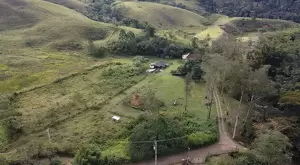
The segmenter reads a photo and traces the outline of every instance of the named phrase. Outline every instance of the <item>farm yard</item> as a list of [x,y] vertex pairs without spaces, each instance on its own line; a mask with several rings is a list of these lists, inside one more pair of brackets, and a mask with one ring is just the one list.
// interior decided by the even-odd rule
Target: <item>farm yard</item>
[[[18,114],[12,120],[16,124],[22,126],[22,130],[20,130],[18,139],[13,143],[6,145],[7,139],[2,140],[1,146],[5,146],[3,150],[9,158],[16,154],[22,156],[26,152],[21,148],[33,148],[31,154],[40,156],[52,151],[72,155],[85,144],[93,144],[98,146],[103,150],[103,154],[107,156],[116,156],[121,153],[121,158],[129,162],[130,158],[126,149],[130,141],[128,141],[127,125],[148,112],[143,110],[134,108],[130,105],[124,104],[124,100],[138,91],[146,91],[149,89],[154,92],[155,97],[164,104],[158,110],[162,115],[175,117],[184,113],[192,114],[197,126],[202,126],[201,130],[217,134],[217,128],[214,122],[211,126],[207,125],[207,118],[208,110],[205,104],[205,97],[206,93],[205,84],[201,82],[192,84],[193,89],[187,101],[187,111],[184,110],[185,98],[185,86],[184,79],[180,77],[172,76],[170,72],[180,66],[181,62],[174,60],[166,60],[171,66],[158,73],[146,73],[144,67],[135,67],[130,58],[120,58],[116,59],[110,59],[95,67],[56,81],[50,84],[23,92],[17,93],[9,98],[10,102],[7,112],[2,112],[2,115]],[[120,116],[120,121],[116,122],[111,119],[115,115]],[[146,66],[158,59],[150,59],[150,62],[146,63]],[[46,150],[40,150],[41,146],[47,146]],[[216,114],[213,109],[212,118],[215,118]],[[17,148],[17,150],[10,150],[13,148]]]

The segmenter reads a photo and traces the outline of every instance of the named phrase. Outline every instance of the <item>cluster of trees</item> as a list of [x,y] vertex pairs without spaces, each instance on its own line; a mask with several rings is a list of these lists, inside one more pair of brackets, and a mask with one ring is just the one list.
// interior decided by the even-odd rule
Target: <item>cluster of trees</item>
[[292,20],[296,22],[300,22],[300,17],[299,13],[300,1],[298,0],[284,0],[286,1],[278,0],[242,0],[238,1],[232,0],[198,0],[199,5],[204,7],[208,12],[215,12],[220,13],[231,16],[252,17],[268,18],[275,19],[279,19]]
[[[268,68],[261,65],[255,68],[251,60],[245,60],[244,58],[246,54],[241,48],[240,44],[236,40],[232,39],[228,39],[213,43],[213,48],[211,54],[207,55],[203,63],[205,75],[204,78],[206,80],[207,84],[208,93],[211,100],[212,100],[214,90],[218,89],[221,93],[223,95],[227,94],[229,96],[239,100],[239,105],[237,111],[236,122],[233,133],[234,138],[237,127],[241,121],[240,116],[241,103],[245,103],[249,105],[248,111],[245,119],[242,119],[244,124],[244,134],[250,137],[252,135],[251,130],[247,125],[248,122],[252,122],[249,119],[253,113],[253,110],[255,110],[261,114],[263,121],[266,121],[267,117],[267,110],[264,105],[269,103],[268,101],[278,95],[278,91],[275,87],[275,83],[269,79],[268,74]],[[229,101],[226,101],[227,107],[226,105],[227,111],[230,111],[229,105]]]
[[203,73],[201,66],[201,65],[200,61],[196,60],[187,60],[189,61],[185,61],[182,65],[177,68],[177,70],[173,70],[170,72],[174,75],[186,76],[186,75],[190,73],[193,80],[197,81],[201,80]]
[[[130,124],[130,136],[129,153],[132,160],[135,161],[149,159],[154,158],[153,143],[134,143],[140,141],[151,141],[158,140],[158,155],[166,155],[171,154],[175,152],[186,150],[189,148],[195,148],[214,143],[218,140],[217,128],[215,124],[212,123],[215,121],[210,121],[204,122],[200,120],[192,114],[186,112],[178,114],[174,116],[159,115],[154,113],[150,116],[144,116],[134,122]],[[160,140],[164,140],[161,143]]]
[[[261,38],[255,49],[249,52],[243,50],[241,44],[232,39],[224,39],[213,43],[211,48],[203,61],[205,75],[204,78],[206,80],[209,92],[212,96],[213,91],[217,89],[224,95],[226,94],[234,98],[240,102],[237,108],[236,124],[234,125],[233,136],[235,136],[236,130],[238,125],[242,126],[240,130],[245,139],[251,140],[257,135],[257,139],[252,144],[253,150],[251,157],[260,162],[259,164],[281,164],[285,161],[291,161],[291,154],[285,149],[290,147],[290,143],[286,143],[289,139],[277,131],[271,131],[256,134],[252,129],[252,121],[266,122],[269,117],[267,111],[277,114],[279,114],[277,107],[281,107],[286,110],[279,113],[282,114],[300,114],[295,111],[285,111],[288,110],[295,110],[299,109],[300,97],[299,82],[300,78],[299,53],[300,51],[298,46],[300,39],[299,30],[292,30],[292,31],[273,34]],[[242,103],[248,104],[246,116],[241,117],[239,112],[241,108]],[[276,145],[280,148],[272,148],[268,143],[277,143],[277,141],[284,141],[284,146]],[[278,160],[271,156],[267,153],[277,154],[277,152],[283,155],[279,156],[282,161]],[[297,134],[292,135],[286,128],[285,133],[294,141]],[[229,102],[224,98],[225,108],[230,112]],[[263,145],[267,146],[266,148],[258,147]],[[256,115],[255,119],[250,116]]]
[[75,156],[74,161],[74,165],[120,165],[127,161],[119,157],[113,157],[103,156],[100,150],[97,146],[91,145],[87,145],[89,146],[85,146],[79,150]]
[[192,51],[191,50],[190,46],[180,45],[169,40],[165,38],[157,36],[155,36],[155,30],[153,27],[149,27],[144,30],[146,35],[142,36],[136,36],[134,33],[130,31],[126,32],[125,30],[121,29],[118,40],[108,43],[108,46],[110,51],[118,53],[135,54],[149,55],[153,56],[174,58],[179,57],[186,52]]
[[185,9],[188,7],[182,3],[177,3],[173,0],[163,1],[165,0],[137,0],[140,1],[153,2],[160,3],[176,7],[180,8]]
[[250,150],[232,155],[232,157],[226,157],[214,159],[208,162],[208,165],[278,165],[287,164],[291,163],[292,159],[290,150],[291,146],[289,140],[286,136],[279,132],[274,130],[268,130],[261,133],[253,142],[250,146]]
[[[267,65],[269,69],[268,70],[268,75],[275,83],[276,81],[276,86],[279,91],[279,99],[275,100],[274,104],[278,104],[279,107],[283,109],[288,107],[290,108],[294,107],[296,110],[299,106],[300,100],[298,99],[300,94],[298,84],[300,78],[299,71],[300,73],[300,68],[299,64],[300,60],[299,54],[300,50],[298,46],[300,42],[300,34],[299,30],[295,30],[288,32],[278,33],[261,38],[256,50],[249,54],[248,55],[248,59],[252,61],[253,66]],[[279,102],[276,101],[279,100]]]
[[111,23],[121,25],[129,26],[134,28],[143,29],[147,28],[147,26],[149,26],[147,22],[139,22],[138,20],[124,17],[121,13],[119,9],[114,6],[115,0],[94,0],[87,8],[87,16],[92,19],[97,21]]

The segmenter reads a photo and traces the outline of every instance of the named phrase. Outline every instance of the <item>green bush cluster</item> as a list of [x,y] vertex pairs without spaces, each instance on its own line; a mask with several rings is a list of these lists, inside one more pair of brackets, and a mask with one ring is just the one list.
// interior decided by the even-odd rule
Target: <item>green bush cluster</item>
[[[130,31],[128,32],[123,31],[125,30],[121,30],[119,36],[118,40],[114,41],[108,43],[108,49],[113,52],[120,53],[136,54],[147,55],[162,57],[177,58],[181,57],[183,53],[189,52],[193,49],[190,46],[176,43],[163,37],[155,36],[152,28],[152,32],[148,32],[143,36],[136,37],[134,33]],[[150,38],[149,35],[154,35]],[[151,27],[147,29],[151,30]]]
[[93,145],[89,145],[84,147],[75,155],[74,161],[74,165],[120,165],[124,163],[128,162],[128,159],[121,156],[115,155],[103,156],[102,153],[98,147]]
[[156,139],[165,139],[177,137],[181,137],[173,140],[165,141],[162,143],[158,143],[159,155],[167,155],[176,152],[184,150],[189,147],[195,148],[214,143],[218,140],[218,129],[216,123],[213,121],[201,121],[199,118],[192,114],[187,112],[179,113],[170,115],[151,116],[144,116],[138,119],[128,126],[130,136],[129,141],[132,142],[129,146],[129,151],[131,160],[136,161],[140,160],[149,159],[153,157],[153,143],[133,143],[136,141],[152,141]]
[[[130,143],[129,146],[129,153],[132,161],[138,161],[152,158],[154,156],[153,147],[153,143],[135,143],[135,141],[153,141],[156,139],[160,140],[161,139],[167,139],[171,138],[184,136],[184,131],[181,123],[169,117],[158,116],[156,117],[149,117],[145,120],[134,127],[129,138]],[[158,146],[159,150],[158,155],[166,155],[187,148],[187,142],[186,138],[178,138],[180,139],[175,139],[171,141],[164,141],[163,143],[159,143]]]
[[144,29],[148,27],[150,25],[146,22],[141,22],[135,19],[129,18],[125,18],[121,13],[119,9],[115,7],[115,0],[93,0],[87,8],[87,10],[86,15],[91,19],[98,21],[116,24],[117,25],[123,25],[139,29]]
[[208,132],[209,133],[205,132],[195,132],[197,133],[193,133],[188,136],[188,141],[189,147],[195,148],[196,147],[201,147],[201,146],[210,144],[217,141],[217,136],[215,134]]
[[142,56],[135,56],[133,59],[133,64],[135,67],[139,67],[147,65],[149,61],[149,59]]
[[177,70],[173,70],[172,69],[171,74],[175,75],[179,75],[184,76],[188,74],[189,73],[191,73],[193,81],[194,80],[200,80],[202,78],[203,72],[200,65],[200,61],[194,60],[188,60],[190,61],[185,61],[182,65],[177,68]]

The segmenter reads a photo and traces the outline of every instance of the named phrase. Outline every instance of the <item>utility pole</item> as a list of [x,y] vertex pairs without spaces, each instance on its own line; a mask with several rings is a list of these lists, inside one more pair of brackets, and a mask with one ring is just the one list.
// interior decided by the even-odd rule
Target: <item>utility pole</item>
[[189,164],[189,154],[190,148],[188,146],[187,159],[187,164]]
[[156,141],[155,139],[153,148],[155,151],[155,165],[157,165],[157,140]]
[[237,115],[236,118],[233,134],[233,138],[232,136],[233,140],[235,138],[236,130],[238,122],[239,117]]
[[49,128],[47,129],[47,133],[49,141],[50,142],[51,142],[51,138]]

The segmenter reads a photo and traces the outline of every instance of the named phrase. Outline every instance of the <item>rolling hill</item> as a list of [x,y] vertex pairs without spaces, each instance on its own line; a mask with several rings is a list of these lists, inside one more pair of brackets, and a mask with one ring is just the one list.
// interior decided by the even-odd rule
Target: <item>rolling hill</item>
[[58,77],[74,71],[80,70],[94,63],[94,59],[86,56],[87,52],[88,41],[101,41],[104,43],[114,31],[120,28],[129,29],[135,32],[139,32],[139,30],[125,27],[116,27],[110,24],[93,21],[75,11],[60,5],[40,0],[2,0],[0,3],[0,67],[0,92],[9,92],[21,89],[28,86],[48,82]]
[[178,27],[184,27],[203,26],[203,25],[207,20],[206,18],[193,12],[186,10],[166,5],[155,3],[147,2],[143,2],[130,1],[126,2],[120,2],[116,4],[116,6],[121,12],[123,16],[138,20],[142,22],[146,21],[155,27],[158,28],[162,29]]

